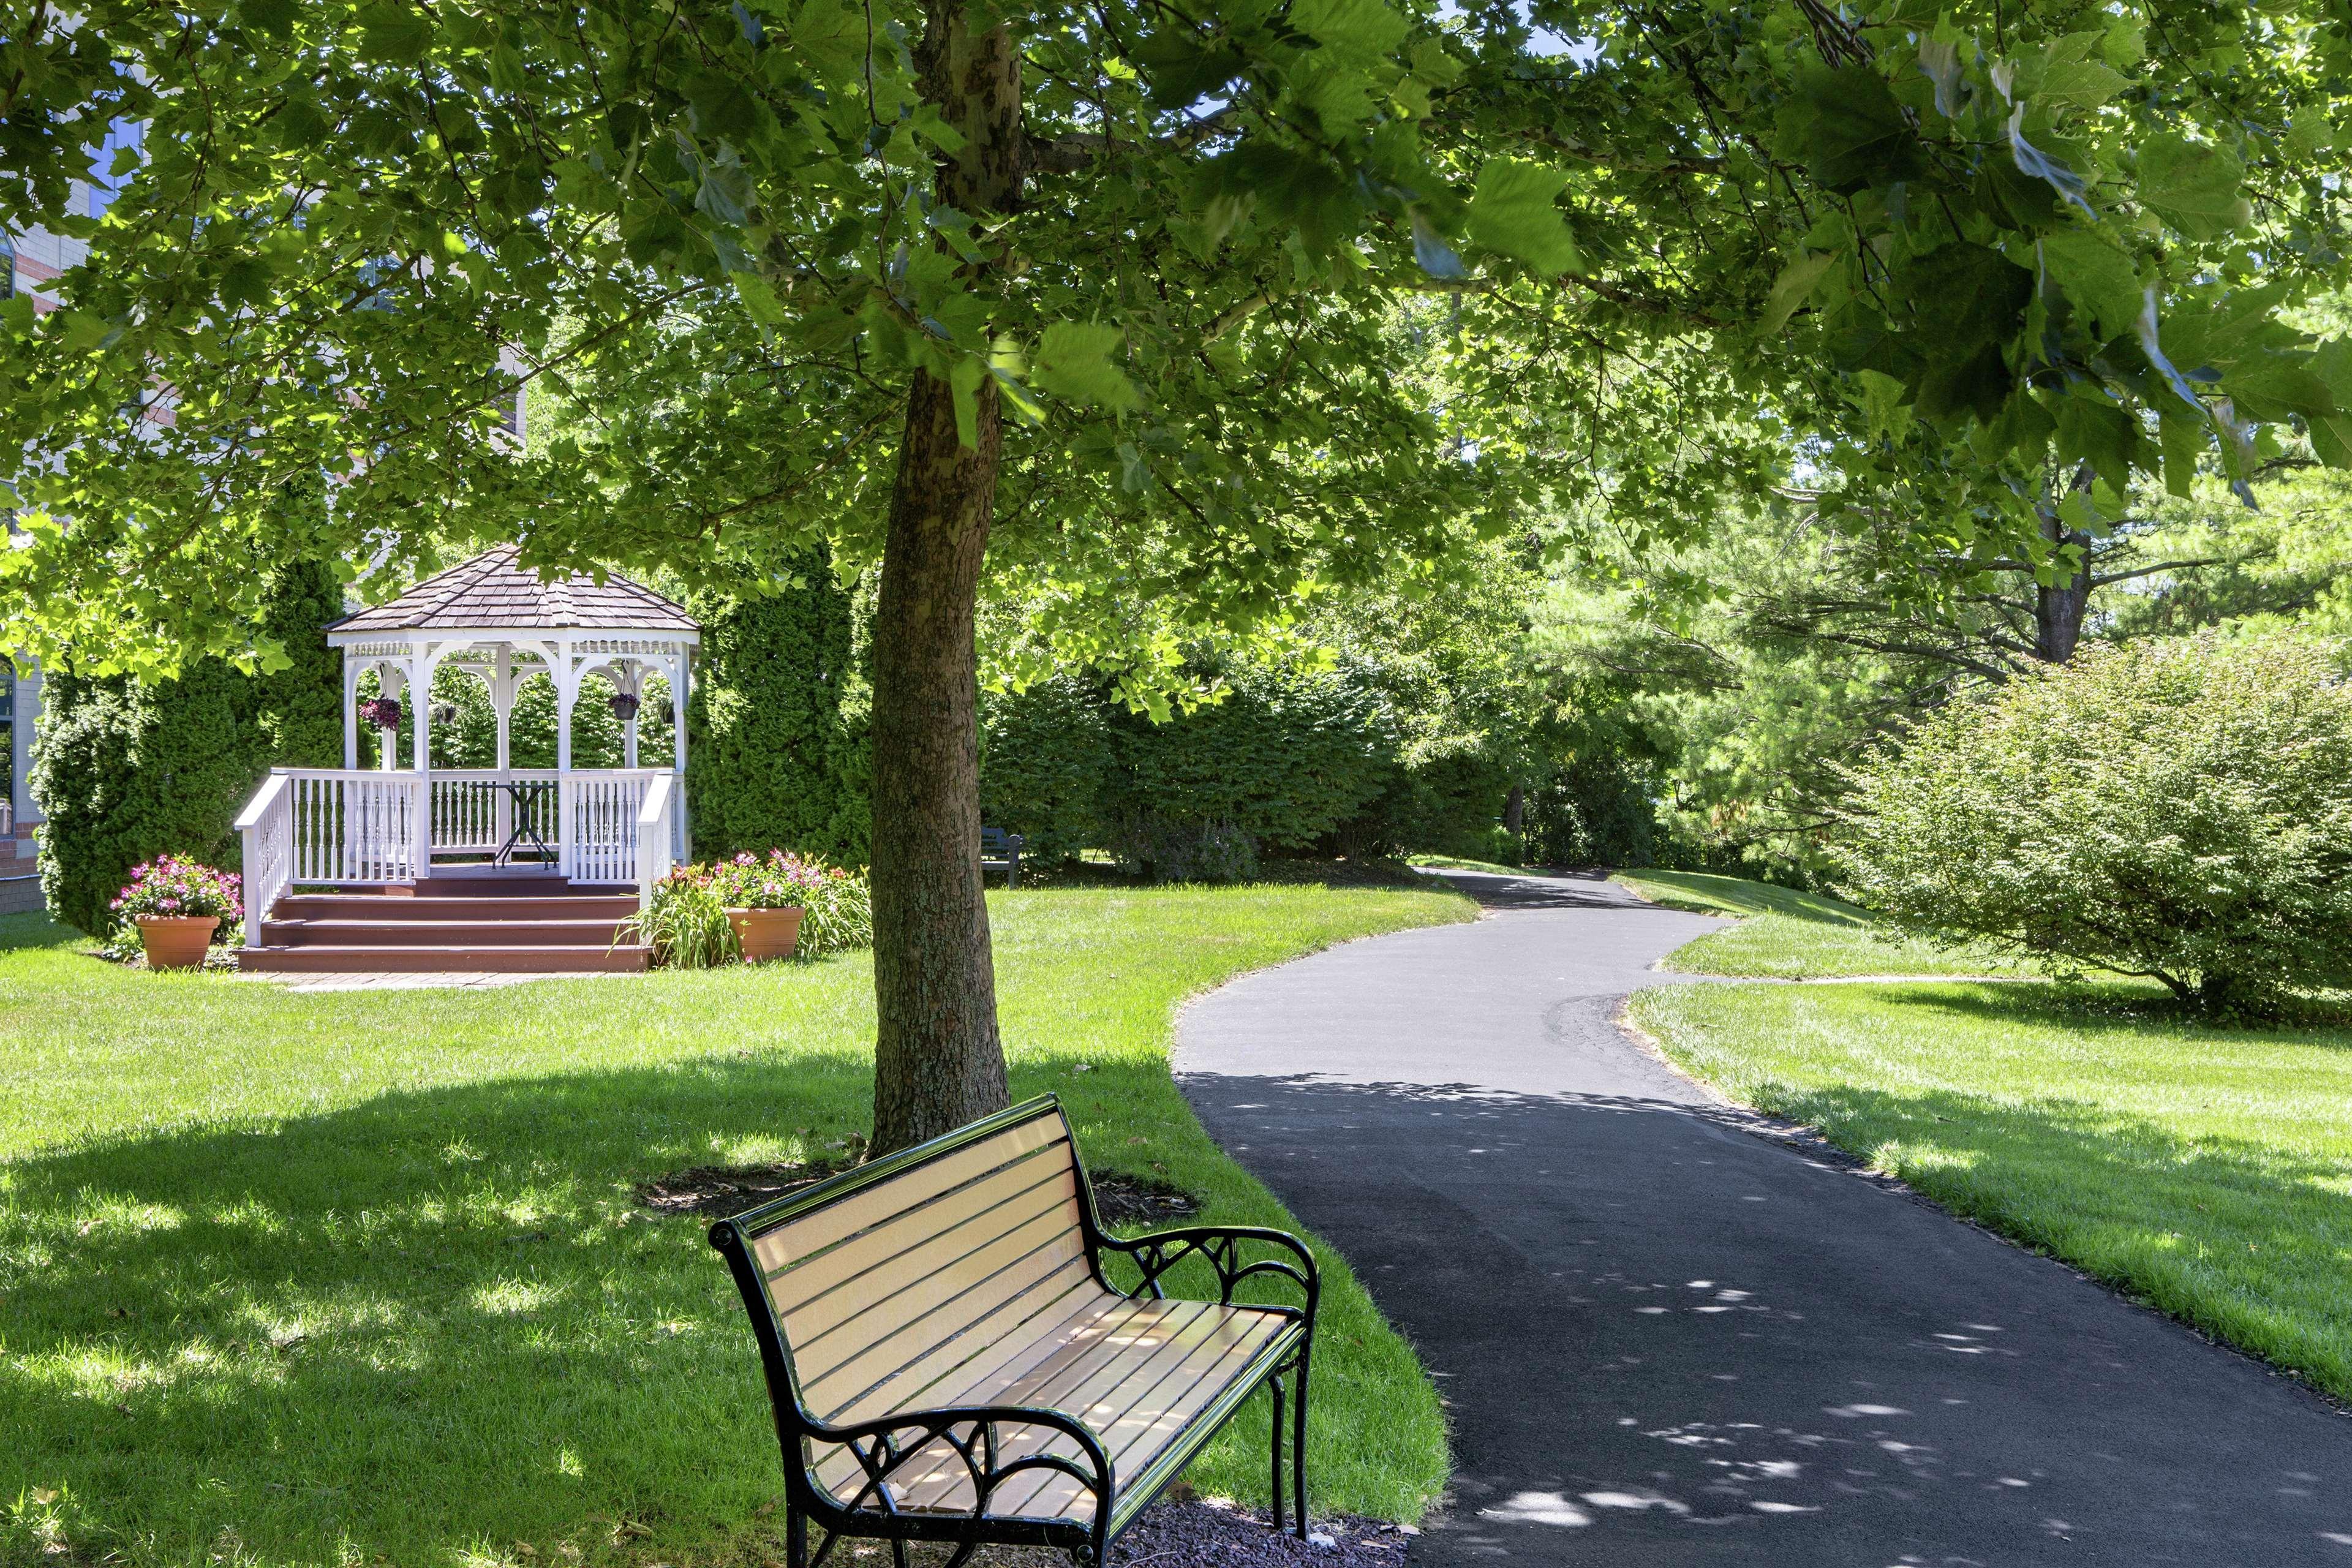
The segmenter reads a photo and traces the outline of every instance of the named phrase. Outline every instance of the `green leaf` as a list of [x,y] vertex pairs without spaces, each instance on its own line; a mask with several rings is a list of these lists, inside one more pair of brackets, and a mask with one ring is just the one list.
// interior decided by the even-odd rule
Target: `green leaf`
[[1835,257],[1828,253],[1801,254],[1782,268],[1770,291],[1758,326],[1759,332],[1769,337],[1779,333],[1834,262]]
[[2222,238],[2250,220],[2252,208],[2241,190],[2245,171],[2236,155],[2225,150],[2194,143],[2177,134],[2164,133],[2144,144],[2138,153],[2138,188],[2141,203],[2185,237],[2200,242]]
[[2164,482],[2168,494],[2183,499],[2191,495],[2198,460],[2206,447],[2210,429],[2204,418],[2167,411],[2160,416],[2158,428]]
[[361,47],[365,55],[375,61],[391,65],[412,65],[423,58],[431,47],[436,29],[429,15],[419,9],[403,5],[387,4],[367,6],[358,15],[362,31]]
[[1886,81],[1867,65],[1811,71],[1781,112],[1778,129],[1785,151],[1808,162],[1813,178],[1829,189],[1848,193],[1911,179],[1925,172],[1926,161],[1920,141]]
[[1481,170],[1467,214],[1470,237],[1489,248],[1520,260],[1544,277],[1580,268],[1582,260],[1555,201],[1568,182],[1567,173],[1549,166],[1510,158],[1491,159]]
[[1382,56],[1396,48],[1410,32],[1409,22],[1384,0],[1293,0],[1288,18],[1293,26],[1327,47],[1358,55]]
[[2057,414],[2058,456],[2063,464],[2087,460],[2095,474],[2120,490],[2126,489],[2138,447],[2138,429],[2127,413],[2116,405],[2083,396],[2071,396],[2060,400]]
[[1954,242],[1911,261],[1898,273],[1898,280],[1928,347],[1953,357],[1962,357],[1981,344],[2010,341],[2022,329],[2024,310],[2032,295],[2033,275],[1996,250],[1970,242]]
[[2038,240],[2042,265],[2074,306],[2095,322],[2097,335],[2106,341],[2135,330],[2142,304],[2142,290],[2133,258],[2090,229],[2068,228],[2044,235]]
[[1047,327],[1031,363],[1030,382],[1040,390],[1069,401],[1126,413],[1139,411],[1144,402],[1139,390],[1111,357],[1124,346],[1124,334],[1115,326],[1100,323],[1056,322]]

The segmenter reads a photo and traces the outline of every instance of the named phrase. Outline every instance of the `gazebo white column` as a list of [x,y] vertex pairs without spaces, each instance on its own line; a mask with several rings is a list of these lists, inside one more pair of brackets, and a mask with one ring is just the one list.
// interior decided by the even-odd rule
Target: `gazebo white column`
[[342,669],[343,769],[356,772],[358,765],[359,724],[356,710],[360,668],[348,648],[343,651]]
[[421,775],[429,772],[430,692],[432,675],[432,664],[422,638],[413,642],[407,663],[407,686],[413,696],[410,705],[413,715],[412,766]]

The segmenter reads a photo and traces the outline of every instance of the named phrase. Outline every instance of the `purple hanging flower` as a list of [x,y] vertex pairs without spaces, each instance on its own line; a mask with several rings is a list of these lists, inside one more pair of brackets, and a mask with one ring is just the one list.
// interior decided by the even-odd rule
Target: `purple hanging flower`
[[389,731],[396,730],[401,722],[403,709],[399,700],[386,697],[379,697],[363,700],[358,706],[358,713],[362,721],[380,729]]
[[625,723],[635,718],[639,710],[640,701],[636,695],[624,692],[614,694],[610,700],[610,706],[616,719]]

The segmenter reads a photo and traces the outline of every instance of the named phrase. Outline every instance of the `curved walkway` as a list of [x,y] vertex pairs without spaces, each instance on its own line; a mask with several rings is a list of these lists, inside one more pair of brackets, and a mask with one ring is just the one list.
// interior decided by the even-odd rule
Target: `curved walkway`
[[1644,905],[1605,881],[1463,876],[1492,918],[1359,942],[1242,979],[1191,1007],[1179,1027],[1180,1081],[1212,1133],[1343,1253],[1425,1361],[1450,1406],[1457,1465],[1453,1508],[1413,1543],[1417,1563],[1669,1564],[2343,1564],[2352,1568],[2352,1422],[2294,1384],[1899,1192],[1742,1131],[1706,1094],[1626,1040],[1612,1021],[1624,993],[1675,979],[1649,966],[1720,921]]

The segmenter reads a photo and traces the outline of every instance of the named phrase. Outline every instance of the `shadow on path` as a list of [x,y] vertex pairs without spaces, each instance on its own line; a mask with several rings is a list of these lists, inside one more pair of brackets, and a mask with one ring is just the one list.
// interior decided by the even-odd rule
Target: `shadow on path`
[[1430,1368],[1449,1405],[1457,1467],[1452,1509],[1413,1543],[1415,1563],[1676,1564],[2352,1564],[2352,1424],[2308,1392],[2071,1274],[1832,1163],[1737,1130],[1740,1119],[1628,1044],[1610,1021],[1616,995],[1659,977],[1646,964],[1712,922],[1645,908],[1637,917],[1573,903],[1356,944],[1237,982],[1187,1012],[1180,1042],[1180,1080],[1211,1133],[1345,1255]]

